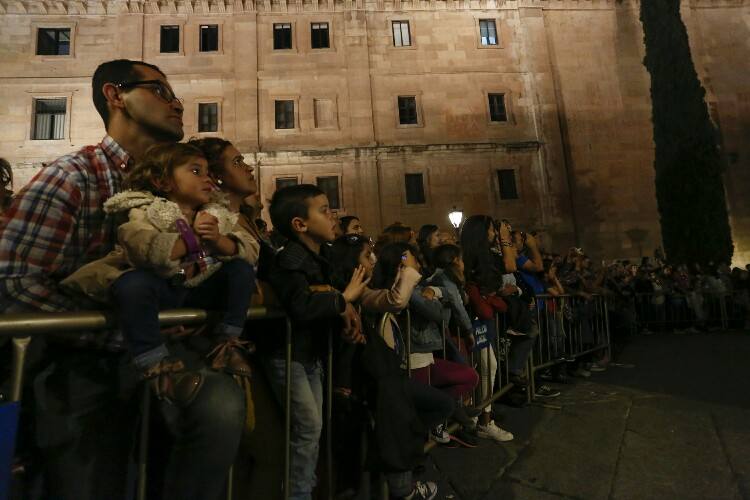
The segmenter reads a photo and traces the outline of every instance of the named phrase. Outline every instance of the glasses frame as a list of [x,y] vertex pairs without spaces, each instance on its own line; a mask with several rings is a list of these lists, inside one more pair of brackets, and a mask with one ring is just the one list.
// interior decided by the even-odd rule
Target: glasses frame
[[[138,87],[144,85],[154,85],[158,86],[149,89],[158,97],[169,104],[176,100],[181,104],[184,102],[182,98],[177,97],[172,89],[161,80],[136,80],[138,81],[121,82],[115,85],[118,88],[124,90]],[[169,94],[167,96],[161,95],[164,90]],[[168,98],[170,94],[172,98]]]

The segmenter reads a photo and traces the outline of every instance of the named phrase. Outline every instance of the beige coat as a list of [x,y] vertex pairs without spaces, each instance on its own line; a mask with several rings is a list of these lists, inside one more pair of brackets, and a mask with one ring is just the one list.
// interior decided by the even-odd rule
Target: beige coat
[[[110,198],[104,205],[105,212],[112,214],[127,212],[129,220],[118,227],[118,243],[113,251],[104,257],[85,265],[61,282],[62,285],[101,302],[109,302],[109,286],[124,273],[135,268],[150,269],[160,276],[167,278],[179,273],[181,261],[170,259],[171,252],[180,235],[175,225],[176,220],[184,218],[178,205],[147,192],[125,191]],[[237,254],[232,256],[215,256],[218,260],[202,272],[186,281],[185,286],[192,287],[197,286],[220,268],[222,262],[240,257],[254,265],[259,255],[259,242],[238,224],[238,215],[229,211],[224,199],[218,198],[213,202],[206,205],[200,210],[210,213],[219,220],[219,232],[233,239],[237,245]]]

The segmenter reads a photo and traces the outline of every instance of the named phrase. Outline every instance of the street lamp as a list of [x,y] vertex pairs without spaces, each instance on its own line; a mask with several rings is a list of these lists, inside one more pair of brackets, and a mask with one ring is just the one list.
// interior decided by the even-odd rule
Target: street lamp
[[456,236],[459,237],[459,228],[463,219],[463,211],[459,210],[454,206],[452,211],[447,215],[456,232]]

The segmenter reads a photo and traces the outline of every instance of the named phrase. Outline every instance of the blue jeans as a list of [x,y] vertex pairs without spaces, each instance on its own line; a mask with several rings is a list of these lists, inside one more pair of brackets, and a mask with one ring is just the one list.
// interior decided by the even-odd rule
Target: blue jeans
[[[291,367],[291,469],[289,490],[291,500],[310,500],[316,481],[315,473],[319,452],[319,445],[323,424],[323,370],[320,360],[313,363],[304,363],[293,361]],[[270,382],[276,396],[283,406],[285,401],[286,361],[277,357],[264,360],[264,366]]]
[[160,277],[148,270],[137,269],[124,273],[112,285],[111,290],[118,309],[121,330],[137,365],[141,368],[145,368],[159,361],[169,354],[162,338],[158,317],[159,311],[182,306],[224,310],[223,322],[217,327],[216,333],[239,336],[244,326],[251,296],[255,286],[254,270],[250,264],[240,258],[223,263],[221,268],[195,288],[171,285],[167,278]]

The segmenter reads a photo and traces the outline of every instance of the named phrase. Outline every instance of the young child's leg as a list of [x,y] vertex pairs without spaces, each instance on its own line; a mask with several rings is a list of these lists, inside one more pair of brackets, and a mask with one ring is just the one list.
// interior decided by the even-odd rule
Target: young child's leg
[[190,291],[185,303],[192,306],[211,309],[219,309],[224,311],[222,320],[215,328],[213,333],[218,336],[219,343],[209,355],[212,359],[211,364],[212,368],[243,376],[250,376],[251,369],[246,357],[247,350],[246,343],[239,340],[244,328],[251,296],[255,288],[255,274],[251,265],[245,261],[237,259],[222,263],[222,267],[204,282]]
[[[319,443],[323,425],[323,370],[320,361],[305,363],[293,361],[291,368],[291,469],[290,500],[310,500],[316,481],[315,471],[319,452]],[[264,361],[266,372],[279,402],[284,405],[286,389],[286,360],[277,358],[271,358]]]
[[162,337],[158,316],[160,310],[179,306],[185,293],[183,289],[170,286],[166,280],[148,271],[136,269],[123,274],[111,285],[111,292],[117,305],[121,329],[137,368],[144,378],[154,379],[154,390],[159,397],[181,405],[189,404],[197,393],[202,383],[202,377],[199,373],[185,371],[181,361],[171,358]]

